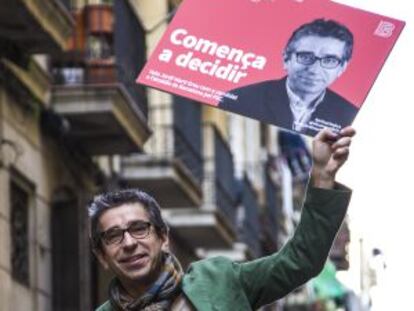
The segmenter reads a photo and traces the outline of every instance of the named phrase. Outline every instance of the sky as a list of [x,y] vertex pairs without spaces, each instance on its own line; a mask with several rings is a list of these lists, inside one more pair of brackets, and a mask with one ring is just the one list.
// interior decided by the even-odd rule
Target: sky
[[[361,238],[366,248],[378,247],[383,251],[387,267],[379,281],[379,285],[373,293],[373,311],[388,310],[412,310],[412,292],[414,277],[414,205],[411,198],[414,191],[414,130],[414,102],[410,91],[414,89],[414,78],[410,76],[414,67],[414,10],[410,0],[336,0],[338,2],[405,21],[406,25],[401,35],[356,119],[354,125],[358,134],[353,140],[350,159],[339,175],[339,180],[354,189],[349,212],[352,235],[352,249],[357,251]],[[349,273],[357,277],[358,266],[354,266]],[[358,279],[354,278],[349,281],[351,285],[358,285]],[[353,252],[351,260],[357,258]]]

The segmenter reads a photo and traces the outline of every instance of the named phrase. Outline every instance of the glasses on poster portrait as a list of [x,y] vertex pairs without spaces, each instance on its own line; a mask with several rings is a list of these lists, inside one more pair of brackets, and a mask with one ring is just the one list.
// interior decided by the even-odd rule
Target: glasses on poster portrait
[[313,65],[316,61],[319,61],[321,67],[327,69],[334,69],[336,68],[343,63],[343,60],[333,55],[329,55],[321,57],[316,56],[313,52],[301,51],[297,51],[293,53],[295,56],[296,61],[300,64],[304,65],[309,66]]
[[132,237],[136,239],[145,239],[149,235],[152,224],[149,222],[138,220],[140,221],[135,221],[130,223],[126,228],[117,227],[111,228],[105,231],[100,233],[100,237],[103,242],[108,246],[113,245],[118,245],[122,243],[124,239],[126,231]]

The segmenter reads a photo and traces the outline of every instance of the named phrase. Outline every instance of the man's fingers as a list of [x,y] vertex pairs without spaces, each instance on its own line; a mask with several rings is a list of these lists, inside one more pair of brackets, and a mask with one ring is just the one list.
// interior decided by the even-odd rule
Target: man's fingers
[[355,129],[353,127],[349,126],[348,126],[344,128],[340,131],[340,136],[343,137],[353,137],[356,133]]
[[351,139],[356,133],[355,129],[350,126],[343,128],[339,133],[339,135],[328,128],[325,128],[318,132],[314,139],[316,141],[320,141],[324,143],[332,144],[333,149],[340,148],[345,146],[349,146],[351,143]]
[[352,139],[349,137],[340,137],[332,146],[333,150],[340,148],[347,147],[349,147],[351,145]]
[[333,154],[333,158],[337,160],[346,160],[348,158],[349,154],[349,147],[342,147],[337,149],[336,149]]
[[317,140],[324,142],[331,142],[335,141],[338,137],[338,134],[334,133],[331,129],[327,128],[325,128],[318,132],[314,139]]

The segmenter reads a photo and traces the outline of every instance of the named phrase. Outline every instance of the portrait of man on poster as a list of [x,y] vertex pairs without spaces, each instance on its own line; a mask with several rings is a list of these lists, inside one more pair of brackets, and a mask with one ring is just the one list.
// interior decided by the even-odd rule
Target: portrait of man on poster
[[250,85],[244,86],[229,92],[233,96],[224,96],[218,106],[223,109],[243,115],[290,130],[313,136],[323,128],[328,127],[337,132],[342,128],[351,124],[358,111],[356,106],[340,95],[329,89],[330,85],[338,79],[345,71],[352,57],[354,41],[353,35],[347,27],[333,20],[317,19],[302,25],[294,31],[287,42],[283,52],[283,67],[286,73],[283,78],[276,80],[269,80]]

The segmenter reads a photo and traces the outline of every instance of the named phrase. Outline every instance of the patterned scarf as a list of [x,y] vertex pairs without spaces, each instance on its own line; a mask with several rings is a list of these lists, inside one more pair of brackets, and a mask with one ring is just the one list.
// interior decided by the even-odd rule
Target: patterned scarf
[[112,307],[116,310],[139,311],[165,311],[169,310],[172,303],[181,291],[180,284],[183,274],[181,266],[177,259],[171,253],[164,253],[164,264],[161,272],[158,278],[146,293],[136,299],[131,298],[125,291],[117,278],[113,279],[109,287],[109,297]]

